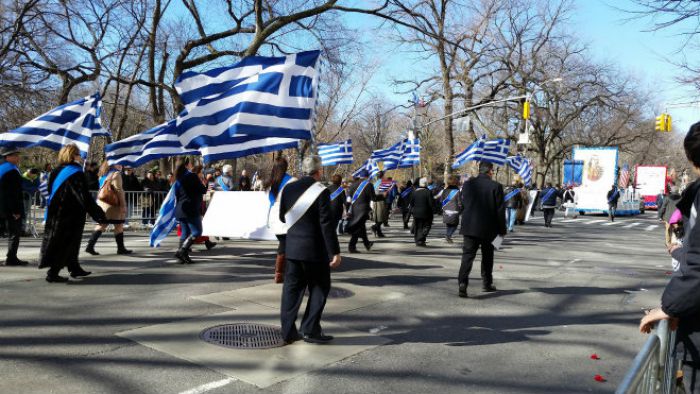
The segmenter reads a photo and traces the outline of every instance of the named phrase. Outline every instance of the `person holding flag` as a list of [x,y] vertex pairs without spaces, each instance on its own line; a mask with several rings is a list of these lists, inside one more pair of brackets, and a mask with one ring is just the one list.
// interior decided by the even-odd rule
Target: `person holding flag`
[[409,229],[408,223],[410,220],[411,214],[410,205],[410,201],[411,195],[414,190],[412,182],[409,179],[401,189],[398,198],[398,205],[401,211],[402,215],[403,227],[405,231]]
[[84,270],[80,265],[78,259],[85,222],[86,214],[90,215],[96,222],[103,224],[107,222],[107,218],[104,212],[97,204],[88,189],[87,181],[82,168],[82,158],[78,146],[72,143],[63,147],[58,154],[58,167],[50,174],[48,186],[50,192],[47,202],[45,231],[43,236],[40,255],[39,268],[49,267],[46,278],[47,282],[53,283],[69,282],[68,278],[60,276],[59,273],[65,266],[73,278],[88,276],[92,273]]
[[347,230],[351,235],[348,247],[350,253],[359,253],[356,247],[358,239],[362,239],[364,245],[367,251],[371,250],[374,243],[368,240],[366,228],[366,223],[369,218],[370,212],[370,202],[375,199],[374,187],[370,183],[369,179],[360,180],[358,177],[347,194],[347,201],[349,205],[348,212],[348,226]]
[[22,177],[18,168],[20,157],[19,150],[12,148],[1,148],[0,155],[5,159],[0,166],[0,220],[6,221],[8,233],[8,250],[5,262],[5,266],[18,266],[27,265],[27,262],[20,260],[17,256],[22,228],[23,219],[25,215],[24,202],[22,191]]
[[522,207],[522,203],[521,190],[517,182],[513,182],[512,186],[508,187],[505,191],[505,198],[506,218],[507,228],[508,232],[513,232],[518,210]]
[[608,191],[607,196],[608,208],[609,206],[608,214],[611,222],[614,222],[617,205],[620,197],[620,192],[617,185],[613,184],[610,190]]
[[449,175],[447,188],[441,194],[440,204],[442,208],[443,222],[446,226],[446,242],[453,243],[452,236],[458,228],[460,215],[463,209],[461,195],[458,184],[459,178],[455,175]]
[[335,225],[334,227],[339,235],[345,232],[340,223],[343,218],[346,209],[347,199],[345,190],[342,186],[342,177],[335,173],[332,177],[332,183],[328,188],[330,195],[331,213],[332,211],[333,218]]

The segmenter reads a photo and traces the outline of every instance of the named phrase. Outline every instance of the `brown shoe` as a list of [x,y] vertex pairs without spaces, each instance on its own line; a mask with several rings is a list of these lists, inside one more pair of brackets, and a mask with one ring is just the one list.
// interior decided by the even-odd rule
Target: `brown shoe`
[[285,255],[283,254],[277,254],[275,264],[275,268],[274,283],[283,283],[284,278],[285,264]]

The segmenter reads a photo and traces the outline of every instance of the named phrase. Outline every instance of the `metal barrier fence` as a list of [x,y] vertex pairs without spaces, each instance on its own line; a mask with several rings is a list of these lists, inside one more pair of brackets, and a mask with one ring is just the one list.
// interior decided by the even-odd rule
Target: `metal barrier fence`
[[657,326],[655,332],[651,335],[633,361],[632,365],[615,392],[617,394],[657,394],[661,393],[667,394],[684,392],[677,385],[677,373],[680,368],[680,361],[675,359],[673,349],[676,339],[675,331],[670,330],[668,320],[661,320]]
[[[126,217],[126,223],[131,228],[147,228],[155,222],[161,205],[168,192],[154,191],[148,192],[125,192],[125,199],[127,208]],[[25,202],[30,202],[29,206],[25,207],[27,215],[25,226],[25,232],[36,237],[42,232],[44,227],[45,199],[38,193],[32,196],[25,196]],[[91,192],[93,198],[97,198],[97,192]]]

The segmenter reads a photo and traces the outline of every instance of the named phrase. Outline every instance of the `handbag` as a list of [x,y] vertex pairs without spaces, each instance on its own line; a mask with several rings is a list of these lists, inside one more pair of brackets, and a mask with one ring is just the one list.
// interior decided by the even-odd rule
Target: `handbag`
[[97,196],[98,200],[103,202],[108,205],[113,206],[119,206],[120,199],[118,193],[111,183],[112,179],[111,175],[104,183],[100,189]]

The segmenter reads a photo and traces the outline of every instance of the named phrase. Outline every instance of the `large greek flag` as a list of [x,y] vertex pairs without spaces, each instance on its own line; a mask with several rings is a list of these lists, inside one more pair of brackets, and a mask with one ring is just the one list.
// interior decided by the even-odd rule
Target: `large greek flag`
[[182,145],[188,149],[198,149],[207,162],[296,147],[299,139],[310,139],[314,121],[314,113],[317,94],[318,73],[315,68],[321,51],[308,51],[281,57],[246,57],[232,67],[218,68],[201,73],[186,72],[177,80],[175,86],[186,109],[177,117],[177,131]]
[[456,169],[468,161],[478,161],[491,162],[500,165],[504,165],[507,159],[511,141],[508,139],[499,139],[487,141],[483,135],[481,138],[470,145],[456,157],[455,161],[451,168]]
[[351,175],[356,178],[372,178],[376,176],[380,171],[376,161],[372,159],[367,159],[360,168],[359,168]]
[[452,166],[453,169],[457,169],[465,163],[469,161],[480,161],[482,157],[483,151],[483,145],[484,141],[482,137],[467,147],[466,149],[456,156],[455,161]]
[[408,138],[403,141],[403,153],[400,161],[398,167],[403,168],[411,167],[420,163],[420,153],[421,151],[420,140],[415,138]]
[[174,119],[146,131],[110,144],[105,147],[107,161],[110,165],[119,164],[132,167],[138,167],[150,161],[178,155],[199,155],[199,151],[195,150],[187,150],[181,144],[176,131]]
[[374,162],[382,161],[384,165],[384,170],[391,170],[399,168],[399,164],[404,154],[404,146],[403,141],[400,141],[388,148],[376,150],[371,153],[370,159],[376,161]]
[[176,198],[176,188],[180,186],[177,181],[170,189],[161,206],[159,212],[159,214],[150,235],[150,247],[158,247],[160,244],[175,227],[177,223],[177,220],[175,216]]
[[91,138],[95,136],[110,136],[109,132],[103,127],[100,120],[101,106],[101,99],[99,93],[60,106],[32,120],[20,127],[5,133],[0,134],[0,146],[7,146],[16,148],[40,146],[57,151],[71,142],[77,145],[83,157],[87,156],[89,149]]
[[320,144],[317,146],[319,155],[323,166],[346,164],[353,164],[352,143],[350,139],[349,139],[345,141],[333,144]]
[[507,158],[508,165],[521,177],[525,185],[529,186],[531,183],[533,170],[531,164],[530,160],[520,155],[512,156]]

